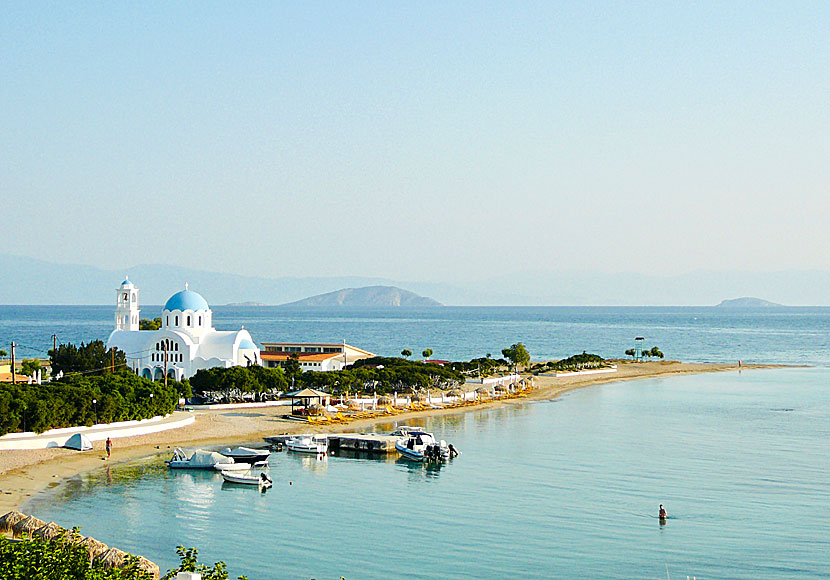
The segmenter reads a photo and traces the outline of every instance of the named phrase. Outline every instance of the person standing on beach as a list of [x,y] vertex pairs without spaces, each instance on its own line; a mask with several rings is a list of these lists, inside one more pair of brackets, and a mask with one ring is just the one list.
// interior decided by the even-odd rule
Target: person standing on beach
[[109,459],[111,454],[112,444],[111,438],[109,436],[106,440],[106,444],[105,445],[106,449],[107,459]]

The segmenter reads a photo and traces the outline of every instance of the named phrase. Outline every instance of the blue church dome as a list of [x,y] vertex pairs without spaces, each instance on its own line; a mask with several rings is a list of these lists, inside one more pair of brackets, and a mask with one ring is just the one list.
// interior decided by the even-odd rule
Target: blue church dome
[[241,349],[248,349],[255,350],[256,348],[255,344],[251,341],[247,339],[243,339],[239,344],[238,348]]
[[209,310],[208,302],[199,294],[195,292],[186,289],[175,294],[169,298],[163,309],[169,311],[178,310],[182,311],[187,310],[195,311],[202,310]]

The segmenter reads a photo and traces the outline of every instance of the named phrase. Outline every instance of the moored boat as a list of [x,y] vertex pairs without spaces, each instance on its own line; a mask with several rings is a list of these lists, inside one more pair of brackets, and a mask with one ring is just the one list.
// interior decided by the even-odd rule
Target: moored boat
[[412,429],[402,430],[403,436],[395,442],[395,448],[400,454],[406,458],[414,461],[437,460],[447,459],[458,454],[458,453],[452,445],[448,445],[444,440],[436,440],[433,434],[420,430]]
[[264,488],[268,488],[272,486],[272,481],[268,474],[264,472],[257,474],[220,471],[221,474],[224,480],[230,483],[234,483],[248,485],[255,485]]
[[178,447],[174,449],[174,453],[171,459],[165,461],[169,468],[174,469],[213,469],[215,465],[225,463],[232,463],[233,461],[219,453],[201,450],[196,450],[189,458],[182,449]]
[[288,439],[285,443],[286,447],[291,451],[300,453],[319,454],[326,454],[328,449],[328,441],[326,436],[322,435],[302,434]]
[[220,453],[227,458],[232,458],[234,462],[239,463],[253,464],[265,461],[266,462],[271,452],[267,449],[255,449],[244,447],[238,447],[232,450],[228,448]]

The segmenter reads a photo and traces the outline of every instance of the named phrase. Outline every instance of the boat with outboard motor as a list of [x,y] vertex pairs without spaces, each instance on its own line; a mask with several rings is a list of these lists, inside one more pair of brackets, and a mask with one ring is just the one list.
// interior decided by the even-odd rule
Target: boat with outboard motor
[[264,472],[260,472],[258,475],[250,473],[240,473],[224,471],[220,471],[221,474],[225,482],[249,485],[256,485],[262,488],[268,488],[272,486],[272,481],[268,474]]
[[255,449],[244,447],[238,447],[233,450],[229,448],[220,452],[225,458],[230,458],[236,463],[245,463],[250,465],[265,461],[266,462],[271,452],[267,449]]
[[403,457],[415,461],[436,461],[448,459],[459,454],[452,444],[448,444],[443,440],[437,441],[433,434],[416,428],[409,429],[401,428],[400,432],[402,436],[395,442],[395,448]]
[[326,455],[328,449],[328,440],[325,435],[305,434],[301,434],[290,438],[285,441],[285,445],[288,450],[299,453],[318,454]]

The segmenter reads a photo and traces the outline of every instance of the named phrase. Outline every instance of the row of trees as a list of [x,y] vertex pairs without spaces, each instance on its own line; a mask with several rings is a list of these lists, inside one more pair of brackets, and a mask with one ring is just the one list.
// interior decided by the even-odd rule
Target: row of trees
[[[411,350],[405,348],[401,351],[401,355],[404,359],[408,359],[413,354]],[[432,356],[433,352],[432,348],[426,348],[422,353],[423,359],[427,359]]]
[[607,363],[601,356],[583,351],[583,353],[574,355],[557,361],[549,361],[545,363],[537,363],[531,367],[531,371],[537,373],[551,371],[570,371],[599,368],[607,366]]
[[[657,346],[653,346],[650,350],[642,350],[639,355],[642,358],[656,358],[663,359],[664,355]],[[638,355],[636,349],[632,349],[625,350],[625,354],[632,357],[632,359],[636,359]]]

